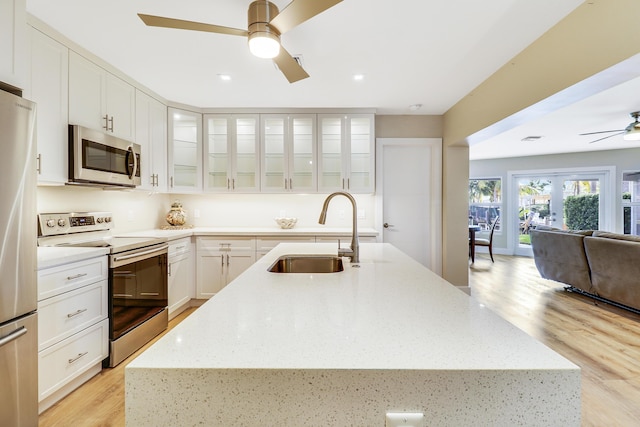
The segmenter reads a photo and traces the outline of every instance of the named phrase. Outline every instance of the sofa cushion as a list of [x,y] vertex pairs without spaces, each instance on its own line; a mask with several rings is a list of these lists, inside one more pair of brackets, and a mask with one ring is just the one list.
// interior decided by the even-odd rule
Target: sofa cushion
[[[584,243],[586,253],[591,270],[591,278],[594,290],[597,295],[634,308],[640,308],[640,244],[640,240],[636,239],[613,237],[596,237],[594,232],[594,237],[585,237]],[[603,233],[600,235],[613,234],[615,233]]]
[[602,231],[594,231],[593,234],[594,237],[599,237],[612,239],[629,241],[636,242],[640,242],[640,236],[631,235],[625,234],[614,233]]
[[531,241],[535,264],[542,277],[548,279],[567,284],[586,291],[591,291],[591,284],[589,268],[583,242],[586,236],[578,233],[569,233],[562,231],[545,231],[536,229],[531,231]]

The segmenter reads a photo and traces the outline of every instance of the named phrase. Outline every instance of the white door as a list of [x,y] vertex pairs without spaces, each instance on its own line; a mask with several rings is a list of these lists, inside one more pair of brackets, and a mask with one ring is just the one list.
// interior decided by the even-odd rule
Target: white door
[[379,226],[382,231],[383,242],[390,243],[425,266],[440,274],[442,261],[441,254],[441,139],[389,138],[379,138],[377,142],[377,169],[378,194]]

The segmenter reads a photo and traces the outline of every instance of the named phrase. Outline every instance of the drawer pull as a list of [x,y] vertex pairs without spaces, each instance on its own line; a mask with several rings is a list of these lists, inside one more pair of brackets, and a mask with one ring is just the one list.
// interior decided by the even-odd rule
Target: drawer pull
[[69,359],[68,358],[68,363],[71,364],[75,362],[84,356],[88,354],[88,352],[82,352],[84,353],[79,353],[75,358]]
[[74,317],[82,313],[87,311],[86,307],[85,309],[80,309],[73,313],[71,313],[67,314],[67,317],[70,318]]
[[134,295],[130,294],[113,294],[114,297],[125,298],[131,297]]
[[140,295],[143,296],[158,296],[161,295],[157,292],[153,293],[154,292],[141,292]]
[[71,276],[69,276],[68,275],[67,280],[70,280],[68,281],[76,279],[86,276],[87,276],[87,273],[82,273]]
[[182,245],[175,248],[176,252],[178,250],[184,249],[185,247],[185,245]]

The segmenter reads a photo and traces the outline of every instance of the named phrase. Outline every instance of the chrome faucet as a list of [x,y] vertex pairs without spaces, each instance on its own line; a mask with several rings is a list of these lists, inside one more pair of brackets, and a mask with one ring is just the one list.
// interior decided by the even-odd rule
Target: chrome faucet
[[325,224],[329,203],[334,196],[341,195],[347,197],[350,201],[352,205],[353,216],[352,231],[352,239],[350,249],[342,249],[338,246],[338,256],[350,257],[352,263],[359,263],[359,244],[357,228],[357,209],[356,202],[352,195],[346,192],[334,192],[325,199],[319,219],[319,224]]

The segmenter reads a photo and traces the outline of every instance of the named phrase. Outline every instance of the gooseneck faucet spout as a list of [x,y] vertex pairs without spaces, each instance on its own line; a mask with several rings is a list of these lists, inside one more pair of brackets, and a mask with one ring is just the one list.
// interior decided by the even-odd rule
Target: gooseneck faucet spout
[[341,256],[349,257],[352,263],[359,263],[359,244],[357,228],[357,209],[356,202],[353,196],[346,192],[334,192],[325,199],[319,219],[319,224],[325,224],[328,207],[330,202],[335,196],[340,195],[347,197],[350,201],[352,205],[353,218],[352,227],[352,239],[350,249],[344,249],[338,248],[338,255]]

